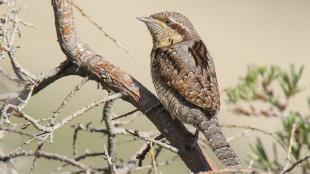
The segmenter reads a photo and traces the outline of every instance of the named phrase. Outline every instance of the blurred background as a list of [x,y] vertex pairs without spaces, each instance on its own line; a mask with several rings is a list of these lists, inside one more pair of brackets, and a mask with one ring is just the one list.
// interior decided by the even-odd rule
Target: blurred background
[[[159,0],[155,1],[135,0],[128,1],[122,0],[109,1],[105,0],[79,1],[73,1],[78,5],[107,32],[121,43],[132,53],[132,57],[124,52],[106,37],[84,17],[75,10],[76,27],[81,39],[99,54],[129,73],[137,79],[150,90],[154,92],[150,76],[150,53],[152,46],[152,41],[145,25],[135,17],[148,16],[155,12],[170,10],[180,12],[189,18],[206,44],[214,60],[221,94],[222,106],[221,111],[218,116],[221,123],[230,123],[253,126],[272,132],[279,129],[280,122],[277,118],[251,117],[237,116],[229,112],[223,90],[237,83],[241,75],[245,74],[248,65],[277,65],[284,68],[288,67],[292,63],[298,66],[305,65],[304,77],[301,82],[304,90],[309,94],[310,74],[309,68],[310,58],[310,1],[306,0],[293,1],[285,0],[255,0],[251,1],[243,0],[220,0],[216,1],[206,0],[187,1],[183,0]],[[21,27],[21,36],[16,45],[20,46],[16,54],[16,58],[21,65],[33,73],[39,73],[46,72],[60,64],[65,58],[59,47],[56,36],[52,6],[49,0],[25,0],[18,3],[21,8],[20,18],[34,25],[33,28]],[[66,96],[82,78],[73,76],[60,79],[32,98],[25,111],[38,119],[50,116]],[[96,82],[89,82],[74,98],[60,116],[65,116],[106,94],[103,90],[97,89]],[[66,126],[56,133],[53,144],[48,143],[42,148],[47,151],[65,154],[72,154],[72,128]],[[255,142],[257,135],[261,138],[266,147],[271,147],[273,140],[268,136],[254,132],[252,136],[234,140],[230,143],[246,165],[250,149],[249,144]],[[106,139],[95,134],[80,133],[78,151],[83,153],[87,148],[91,151],[102,149]],[[133,138],[124,136],[120,138],[117,151],[121,158],[127,159],[144,143],[125,143]],[[82,117],[75,120],[72,124],[81,123],[85,124],[91,121],[93,125],[99,125],[101,118],[101,108],[95,108]],[[25,140],[17,136],[9,135],[0,143],[0,147],[3,152],[8,152]],[[154,126],[141,113],[132,124],[127,125],[128,128],[134,128],[140,130],[155,130]],[[189,172],[180,160],[170,165],[160,169],[164,173],[185,173]],[[45,160],[40,160],[34,173],[43,173],[51,171],[60,164]],[[0,75],[0,92],[16,91],[20,88]],[[290,107],[298,107],[300,111],[308,110],[303,94],[295,97],[290,103]],[[133,109],[132,105],[118,100],[114,110],[118,114],[125,113]],[[18,170],[28,172],[31,164],[31,158],[22,158],[17,161]],[[11,63],[7,59],[1,62],[2,68],[12,74]],[[241,131],[237,129],[224,129],[224,133],[229,137]],[[5,8],[0,5],[0,17],[6,13]],[[173,155],[167,152],[162,158],[166,159]],[[103,162],[98,160],[89,163],[99,164]],[[37,144],[33,143],[27,148],[32,149]],[[282,152],[284,159],[286,154]]]

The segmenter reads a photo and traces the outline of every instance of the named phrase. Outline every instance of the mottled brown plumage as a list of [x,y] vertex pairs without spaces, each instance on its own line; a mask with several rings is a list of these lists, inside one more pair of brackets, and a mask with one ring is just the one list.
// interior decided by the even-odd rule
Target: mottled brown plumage
[[150,17],[138,18],[146,23],[153,38],[153,47],[151,55],[151,72],[154,85],[159,98],[162,103],[172,116],[184,122],[192,125],[203,132],[217,156],[226,166],[235,167],[240,166],[240,162],[237,156],[231,148],[221,131],[217,120],[216,115],[220,109],[220,100],[216,75],[213,61],[206,47],[191,23],[188,19],[181,14],[174,12],[162,12],[151,15]]

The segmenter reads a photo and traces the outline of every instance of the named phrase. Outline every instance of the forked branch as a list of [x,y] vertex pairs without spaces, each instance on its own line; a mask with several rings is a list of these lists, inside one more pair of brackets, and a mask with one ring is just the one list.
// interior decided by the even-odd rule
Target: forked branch
[[75,64],[83,73],[77,74],[83,76],[88,76],[92,79],[102,84],[102,86],[115,92],[124,94],[122,98],[132,104],[145,114],[148,118],[169,141],[170,141],[171,145],[177,148],[180,156],[189,169],[194,172],[205,171],[211,170],[210,166],[205,157],[202,150],[199,145],[195,145],[190,151],[186,151],[186,146],[190,143],[191,135],[183,125],[178,121],[172,119],[167,111],[162,106],[157,98],[141,84],[127,73],[107,61],[107,59],[99,55],[79,39],[74,26],[73,9],[73,5],[71,0],[52,0],[52,4],[54,9],[55,21],[58,39],[61,48],[65,55],[67,56],[68,60]]

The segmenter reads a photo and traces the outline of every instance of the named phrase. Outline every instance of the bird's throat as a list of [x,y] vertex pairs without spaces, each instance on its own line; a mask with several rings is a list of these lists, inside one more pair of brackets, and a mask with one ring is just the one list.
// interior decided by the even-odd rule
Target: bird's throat
[[153,46],[156,48],[166,47],[183,41],[184,39],[184,38],[181,34],[167,26],[163,23],[159,23],[155,24],[157,25],[156,27],[154,26],[149,27],[150,32],[153,38]]
[[170,46],[176,44],[180,42],[182,42],[183,38],[182,39],[181,35],[171,35],[168,37],[164,37],[163,39],[159,39],[155,37],[153,39],[153,44],[155,48],[158,48]]

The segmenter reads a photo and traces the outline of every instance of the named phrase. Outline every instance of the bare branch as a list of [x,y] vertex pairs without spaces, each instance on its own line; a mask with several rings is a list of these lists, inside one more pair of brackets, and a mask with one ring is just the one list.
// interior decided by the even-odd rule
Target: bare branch
[[150,148],[151,160],[152,170],[154,170],[154,174],[157,174],[157,166],[156,161],[155,157],[156,159],[154,152],[153,143],[150,143]]
[[282,174],[288,169],[290,161],[291,161],[291,157],[293,157],[294,158],[292,154],[292,148],[293,142],[295,138],[295,133],[297,128],[297,124],[296,121],[293,125],[291,132],[291,134],[289,144],[287,156],[286,161],[286,163],[282,171],[281,170],[281,174]]
[[39,139],[39,137],[34,136],[31,134],[23,132],[13,128],[8,127],[8,128],[0,126],[0,130],[3,131],[14,133],[24,136],[26,136],[32,138]]
[[114,163],[112,160],[112,159],[109,155],[107,150],[105,146],[104,145],[104,149],[105,155],[107,159],[109,167],[109,173],[114,174],[118,174],[118,172]]
[[135,109],[131,111],[116,117],[111,120],[116,120],[121,118],[126,117],[139,111],[138,109]]
[[76,156],[77,154],[77,142],[76,144],[77,141],[78,133],[81,129],[81,124],[79,124],[79,126],[75,128],[73,136],[73,155]]
[[[35,155],[31,166],[30,173],[31,174],[32,174],[35,167],[37,163],[37,158]],[[41,143],[40,142],[35,151],[35,152],[40,151],[42,148],[44,144],[44,142]]]
[[[17,78],[13,77],[10,75],[4,70],[0,67],[0,74],[1,74],[8,79],[15,82],[20,83],[22,82]],[[0,52],[1,50],[1,43],[0,45]]]
[[127,132],[132,135],[134,135],[134,136],[139,138],[145,141],[154,143],[155,144],[168,150],[174,153],[178,153],[178,149],[176,149],[176,148],[165,143],[163,143],[159,141],[152,139],[146,136],[141,134],[140,132],[136,130],[132,131],[133,130],[126,129],[126,133]]
[[307,156],[303,158],[298,160],[287,169],[284,171],[283,170],[283,174],[288,173],[291,171],[297,166],[302,163],[306,162],[307,161],[310,162],[309,160],[310,158],[310,156]]
[[5,102],[5,104],[1,110],[1,114],[0,116],[2,120],[6,120],[12,112],[14,110],[20,111],[23,109],[30,99],[32,95],[34,89],[34,85],[28,84],[26,84],[23,90],[17,93],[19,94],[15,96],[17,97],[10,98],[9,96]]
[[79,11],[82,16],[83,16],[92,24],[98,29],[109,39],[125,52],[127,54],[132,58],[134,58],[133,54],[124,46],[117,40],[104,30],[102,26],[101,26],[96,22],[88,15],[77,5],[74,3],[73,2],[73,6]]
[[12,64],[12,66],[16,75],[16,76],[20,79],[18,80],[25,81],[23,77],[22,76],[22,75],[26,77],[32,84],[35,84],[36,80],[37,82],[37,77],[33,74],[31,73],[20,65],[15,58],[13,54],[9,52],[9,56]]
[[33,118],[22,111],[15,110],[18,112],[18,115],[27,121],[29,121],[34,127],[43,132],[53,132],[58,129],[60,128],[75,118],[83,114],[94,107],[98,106],[98,105],[111,100],[121,97],[122,95],[121,93],[117,93],[106,97],[102,99],[99,99],[82,108],[74,113],[66,117],[62,120],[61,120],[53,126],[44,126],[38,123],[37,120],[33,119]]
[[108,148],[107,152],[111,158],[111,162],[112,160],[113,164],[116,160],[116,128],[114,123],[112,120],[113,116],[114,118],[113,107],[113,100],[110,101],[105,103],[103,110],[103,119],[106,125],[108,138]]
[[267,131],[256,128],[250,126],[242,125],[226,124],[222,124],[221,127],[228,128],[239,128],[246,129],[254,131],[257,131],[269,136],[270,136],[279,143],[284,150],[287,151],[287,148],[285,144],[272,133],[268,132]]
[[90,169],[89,167],[75,160],[62,155],[51,153],[46,152],[42,151],[34,151],[36,152],[30,151],[15,151],[17,152],[10,153],[7,155],[0,155],[0,161],[5,162],[11,159],[17,158],[20,157],[34,156],[38,158],[44,158],[50,160],[54,160],[67,163],[68,164],[79,168],[84,171],[89,171]]
[[[107,157],[104,155],[107,153],[103,152],[92,152],[94,153],[85,152],[87,153],[74,157],[74,160],[79,161],[85,159],[89,157],[97,157],[99,156],[107,160]],[[69,164],[63,164],[63,165],[59,167],[54,170],[55,172],[59,171],[63,168],[67,166]]]
[[87,77],[85,77],[81,82],[77,84],[75,88],[68,94],[58,108],[54,113],[52,117],[52,124],[56,123],[55,122],[55,120],[58,114],[62,112],[65,106],[70,100],[75,93],[81,89],[81,87],[90,79]]
[[[168,160],[163,162],[160,162],[156,165],[161,166],[166,166],[174,162],[178,159],[178,156],[174,156],[174,157]],[[150,165],[145,165],[141,167],[135,169],[134,171],[138,171],[152,168],[154,166]]]

